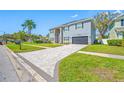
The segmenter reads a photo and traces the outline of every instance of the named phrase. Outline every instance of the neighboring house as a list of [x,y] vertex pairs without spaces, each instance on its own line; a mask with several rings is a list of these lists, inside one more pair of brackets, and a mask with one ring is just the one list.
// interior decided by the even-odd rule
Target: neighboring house
[[95,26],[93,21],[94,20],[90,18],[88,19],[83,19],[75,21],[70,22],[65,24],[63,24],[57,27],[55,27],[51,29],[50,28],[49,39],[50,40],[54,43],[63,43],[78,44],[93,44],[95,40],[96,36]]
[[124,39],[124,15],[121,15],[113,19],[110,25],[109,30],[110,31],[109,34],[109,39]]

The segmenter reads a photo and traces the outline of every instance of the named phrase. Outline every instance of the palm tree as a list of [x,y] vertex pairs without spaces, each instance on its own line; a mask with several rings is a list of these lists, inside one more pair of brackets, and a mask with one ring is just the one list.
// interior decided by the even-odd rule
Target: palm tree
[[29,35],[29,41],[33,41],[31,39],[31,30],[36,28],[36,26],[35,22],[32,21],[34,20],[27,20],[23,23],[25,24],[20,25],[23,27],[23,32],[26,28],[28,31],[27,32]]
[[23,29],[24,31],[27,27],[28,32],[27,30],[28,35],[29,34],[31,34],[31,30],[36,28],[36,26],[35,22],[32,21],[34,20],[27,20],[23,23],[25,24],[22,24]]

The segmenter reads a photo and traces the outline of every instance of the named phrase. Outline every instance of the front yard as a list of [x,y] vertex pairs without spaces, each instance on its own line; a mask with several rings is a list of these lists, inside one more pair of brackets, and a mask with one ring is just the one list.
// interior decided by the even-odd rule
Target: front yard
[[113,54],[120,55],[124,55],[124,47],[115,46],[101,45],[90,45],[86,47],[80,50],[82,51],[95,52],[104,53]]
[[28,42],[24,42],[24,44],[34,45],[46,47],[53,47],[51,48],[56,47],[58,47],[63,45],[64,44],[59,44],[47,43],[42,43],[40,44]]
[[21,51],[19,45],[13,44],[7,44],[8,49],[9,48],[16,53],[25,52],[29,52],[37,50],[39,50],[43,49],[43,48],[31,46],[23,45],[22,43],[22,47]]
[[114,81],[124,81],[124,60],[115,59],[102,57],[95,56],[82,54],[78,53],[75,53],[63,59],[59,65],[59,81],[64,82],[88,82],[86,81],[91,82],[98,82],[102,81],[100,82],[107,81],[105,82],[109,81],[111,82]]

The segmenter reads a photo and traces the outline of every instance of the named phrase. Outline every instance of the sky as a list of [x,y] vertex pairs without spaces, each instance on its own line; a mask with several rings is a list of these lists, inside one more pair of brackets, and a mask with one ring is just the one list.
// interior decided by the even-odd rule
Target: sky
[[[10,34],[15,32],[19,32],[17,31],[22,30],[21,24],[23,24],[25,20],[30,19],[32,19],[36,24],[36,29],[33,29],[32,32],[33,33],[38,35],[39,34],[44,36],[48,34],[49,30],[49,29],[54,27],[65,23],[68,22],[81,19],[92,17],[96,15],[97,13],[102,12],[106,12],[109,10],[0,10],[0,34],[3,34],[5,32],[6,34]],[[111,10],[108,11],[113,12],[121,12],[123,11],[115,10],[109,11]]]

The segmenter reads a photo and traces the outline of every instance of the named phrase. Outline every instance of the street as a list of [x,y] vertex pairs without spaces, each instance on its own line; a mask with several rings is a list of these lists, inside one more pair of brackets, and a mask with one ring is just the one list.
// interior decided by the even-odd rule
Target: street
[[19,80],[19,79],[15,70],[12,64],[11,63],[9,58],[5,51],[5,50],[1,44],[0,46],[0,82],[18,82]]

